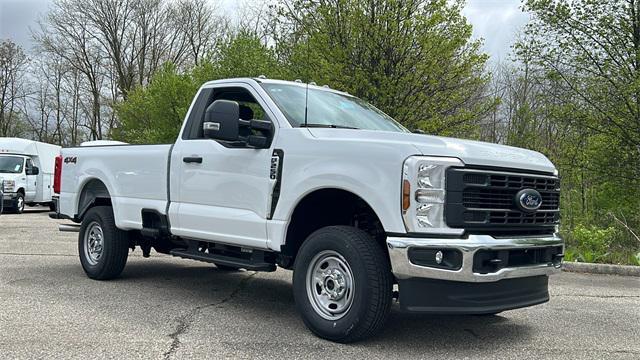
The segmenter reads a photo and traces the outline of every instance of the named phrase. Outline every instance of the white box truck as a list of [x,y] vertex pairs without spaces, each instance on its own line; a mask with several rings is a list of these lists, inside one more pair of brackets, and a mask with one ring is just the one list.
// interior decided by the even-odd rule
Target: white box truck
[[53,190],[54,165],[56,156],[60,154],[61,147],[36,141],[18,138],[0,138],[0,176],[3,195],[2,199],[4,211],[11,211],[17,213],[22,213],[26,204],[31,205],[41,204],[49,206],[54,210],[54,204],[52,200]]

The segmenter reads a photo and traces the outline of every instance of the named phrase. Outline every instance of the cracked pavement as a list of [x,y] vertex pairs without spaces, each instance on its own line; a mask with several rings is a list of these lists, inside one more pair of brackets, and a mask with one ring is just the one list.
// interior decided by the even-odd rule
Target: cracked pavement
[[363,342],[347,345],[334,344],[314,337],[305,327],[296,312],[291,291],[291,272],[281,270],[271,273],[235,272],[218,271],[213,265],[153,253],[150,259],[143,259],[139,250],[132,254],[121,278],[113,281],[92,281],[85,276],[77,258],[77,233],[58,233],[56,221],[48,219],[46,211],[32,211],[21,215],[3,214],[0,218],[0,358],[112,358],[116,359],[247,358],[322,358],[379,359],[383,358],[498,359],[636,359],[640,358],[640,278],[564,273],[551,278],[551,302],[540,306],[505,312],[497,316],[420,316],[400,313],[395,305],[385,330],[379,336]]

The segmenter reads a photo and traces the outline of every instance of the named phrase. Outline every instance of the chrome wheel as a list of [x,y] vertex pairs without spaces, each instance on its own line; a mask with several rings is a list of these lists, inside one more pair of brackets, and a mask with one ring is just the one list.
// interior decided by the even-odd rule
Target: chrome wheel
[[316,255],[311,261],[307,271],[306,282],[307,294],[311,304],[318,315],[328,320],[337,320],[343,317],[349,310],[353,302],[354,292],[355,286],[351,269],[347,261],[337,252],[330,250],[325,250]]
[[85,257],[88,263],[93,266],[97,265],[103,253],[104,247],[104,241],[103,232],[100,224],[94,221],[88,225],[84,235],[84,249]]

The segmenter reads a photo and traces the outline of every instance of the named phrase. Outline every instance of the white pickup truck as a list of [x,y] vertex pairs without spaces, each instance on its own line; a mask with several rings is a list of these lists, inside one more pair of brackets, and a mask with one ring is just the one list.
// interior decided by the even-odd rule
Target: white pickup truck
[[559,218],[559,180],[554,165],[541,153],[512,147],[410,133],[393,119],[360,99],[326,87],[260,78],[217,80],[202,85],[194,100],[174,145],[114,145],[62,149],[55,181],[60,203],[52,217],[69,219],[81,225],[61,225],[61,230],[79,231],[78,247],[82,266],[90,278],[111,279],[122,273],[130,249],[140,247],[146,257],[152,248],[161,253],[213,263],[222,270],[274,271],[277,266],[293,270],[293,291],[297,307],[307,327],[320,337],[340,342],[351,342],[370,336],[382,327],[395,298],[403,311],[445,314],[489,314],[548,302],[548,275],[559,271],[563,256],[563,241],[557,234]]

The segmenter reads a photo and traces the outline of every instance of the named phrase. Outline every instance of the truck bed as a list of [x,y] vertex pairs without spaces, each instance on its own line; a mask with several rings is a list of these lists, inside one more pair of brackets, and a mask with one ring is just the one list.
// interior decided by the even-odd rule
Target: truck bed
[[80,210],[80,195],[87,184],[99,181],[106,186],[114,208],[117,226],[122,229],[142,229],[141,208],[153,209],[163,214],[166,210],[167,200],[167,193],[168,159],[171,145],[112,145],[110,146],[98,146],[67,148],[62,150],[63,163],[61,189],[59,204],[60,213],[73,218]]

